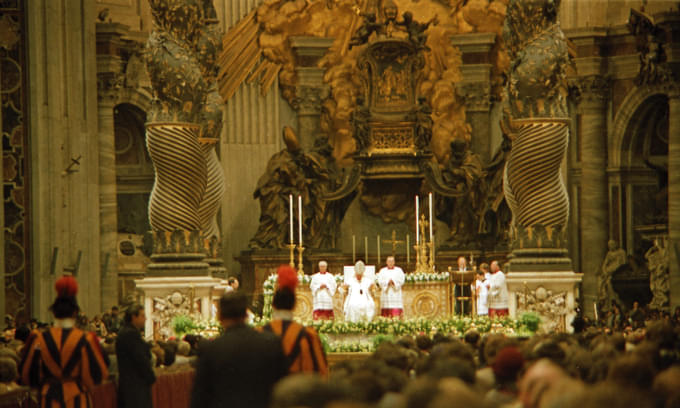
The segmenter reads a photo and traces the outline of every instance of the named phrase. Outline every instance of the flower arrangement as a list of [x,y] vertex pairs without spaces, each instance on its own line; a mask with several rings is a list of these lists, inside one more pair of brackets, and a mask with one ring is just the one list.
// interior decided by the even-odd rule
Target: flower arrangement
[[217,321],[213,320],[197,320],[190,316],[186,315],[177,315],[171,321],[171,326],[176,337],[178,338],[182,338],[187,334],[192,334],[199,335],[210,338],[217,336],[220,332],[221,328]]
[[[538,330],[539,326],[533,316],[522,315],[519,319],[512,319],[508,317],[493,319],[483,316],[473,317],[455,317],[448,319],[428,319],[424,318],[397,320],[381,317],[369,322],[351,322],[324,320],[300,322],[305,325],[313,328],[318,332],[325,350],[329,352],[373,352],[382,341],[392,341],[402,336],[432,335],[439,333],[461,337],[468,331],[473,329],[482,334],[489,333],[501,333],[511,336],[531,336]],[[178,337],[188,334],[197,334],[210,338],[219,335],[219,325],[214,321],[196,321],[188,316],[178,316],[173,319],[173,327]],[[263,326],[269,322],[269,318],[255,318],[251,324],[255,326]]]

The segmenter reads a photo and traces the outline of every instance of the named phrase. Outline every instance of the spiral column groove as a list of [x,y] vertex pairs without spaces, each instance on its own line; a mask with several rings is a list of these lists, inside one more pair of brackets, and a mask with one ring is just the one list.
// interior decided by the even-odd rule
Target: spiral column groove
[[192,231],[201,230],[201,223],[199,215],[199,208],[205,194],[207,182],[207,168],[204,154],[198,141],[199,125],[175,123],[176,124],[147,124],[147,147],[155,169],[155,180],[149,202],[149,218],[151,227],[155,231],[173,231],[177,230]]

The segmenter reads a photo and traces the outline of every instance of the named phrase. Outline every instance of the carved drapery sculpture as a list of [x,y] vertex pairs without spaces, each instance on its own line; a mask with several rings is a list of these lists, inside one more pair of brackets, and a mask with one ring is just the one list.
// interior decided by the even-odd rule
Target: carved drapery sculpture
[[615,273],[623,266],[627,264],[627,256],[625,250],[618,248],[616,241],[611,240],[607,243],[609,249],[602,264],[598,285],[598,301],[602,311],[609,311],[613,302],[620,306],[623,304],[612,284],[612,279]]
[[255,235],[250,241],[249,246],[256,249],[273,248],[285,248],[289,241],[289,195],[302,196],[303,206],[303,241],[308,248],[335,248],[338,229],[348,207],[354,197],[354,193],[338,200],[323,199],[326,192],[338,188],[342,176],[332,156],[332,149],[327,138],[318,138],[313,149],[309,152],[304,152],[292,128],[284,127],[282,136],[287,147],[270,158],[265,173],[260,177],[254,196],[260,203],[260,223]]
[[650,287],[653,297],[648,307],[653,310],[669,311],[670,291],[669,258],[667,243],[667,238],[661,237],[654,240],[654,245],[644,254],[647,261],[650,274]]
[[550,257],[557,263],[571,264],[565,256],[565,232],[569,208],[568,196],[560,172],[560,166],[565,155],[568,142],[568,126],[566,72],[568,53],[566,41],[557,20],[558,0],[510,0],[503,33],[512,60],[506,89],[508,102],[506,110],[512,144],[511,153],[505,169],[504,180],[504,192],[513,216],[511,231],[515,258],[511,261],[513,266],[520,266],[522,257]]
[[182,253],[194,260],[202,259],[210,241],[220,239],[215,218],[223,192],[223,176],[213,148],[221,128],[220,100],[215,87],[216,70],[214,66],[215,56],[220,48],[220,37],[211,0],[150,0],[154,23],[154,28],[147,43],[147,66],[154,94],[154,98],[147,126],[147,146],[155,168],[156,177],[149,204],[149,220],[155,236],[153,260],[159,261],[164,259],[163,253]]

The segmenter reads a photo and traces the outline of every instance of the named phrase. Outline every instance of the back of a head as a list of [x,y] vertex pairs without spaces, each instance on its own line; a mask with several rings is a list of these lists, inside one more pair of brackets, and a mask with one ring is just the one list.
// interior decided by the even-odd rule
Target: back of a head
[[275,291],[272,301],[272,305],[275,309],[282,310],[293,310],[295,303],[295,292],[287,287],[280,287]]
[[127,324],[131,324],[132,320],[132,318],[138,316],[140,312],[144,310],[144,306],[138,303],[133,303],[125,309],[124,318],[124,322]]
[[245,318],[248,302],[247,297],[243,292],[237,291],[229,292],[223,295],[220,300],[220,319],[236,319]]
[[55,287],[57,294],[57,296],[54,302],[49,308],[57,319],[74,318],[80,310],[76,297],[78,290],[78,284],[74,277],[68,275],[60,277],[55,283]]
[[680,366],[674,366],[667,369],[657,375],[654,380],[653,385],[653,393],[659,402],[659,406],[672,407],[677,407],[680,402]]
[[614,361],[609,368],[607,379],[612,382],[622,387],[635,389],[648,390],[651,388],[655,373],[654,367],[651,362],[634,354],[621,356]]
[[334,401],[341,401],[347,398],[347,396],[342,388],[332,386],[317,376],[306,374],[295,374],[287,377],[278,382],[273,391],[271,408],[293,408],[297,407],[322,408]]
[[17,380],[18,374],[17,369],[17,365],[16,361],[8,357],[0,357],[0,383],[9,383]]

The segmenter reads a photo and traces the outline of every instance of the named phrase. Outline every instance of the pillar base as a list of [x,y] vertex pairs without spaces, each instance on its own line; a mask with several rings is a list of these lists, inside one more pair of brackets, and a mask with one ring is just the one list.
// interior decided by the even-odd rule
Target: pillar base
[[204,276],[197,277],[189,276],[178,276],[148,277],[135,281],[136,287],[144,292],[144,306],[147,319],[145,327],[145,337],[156,336],[168,337],[174,335],[171,325],[174,316],[186,315],[196,319],[208,320],[212,319],[212,292],[214,287],[220,284],[220,279]]
[[548,272],[544,271],[524,272],[508,272],[506,279],[509,295],[509,312],[512,317],[519,318],[524,312],[533,312],[539,315],[542,321],[539,331],[544,333],[553,332],[574,332],[571,323],[576,315],[577,301],[579,295],[578,290],[578,285],[581,281],[583,275],[572,271],[552,271]]

